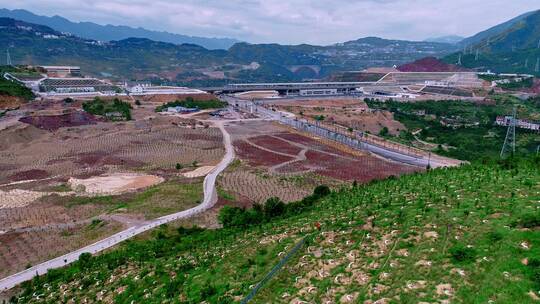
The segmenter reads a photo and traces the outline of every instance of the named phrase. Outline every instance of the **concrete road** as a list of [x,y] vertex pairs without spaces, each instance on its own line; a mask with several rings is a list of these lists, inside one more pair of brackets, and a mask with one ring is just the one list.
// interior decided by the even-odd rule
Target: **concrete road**
[[180,219],[188,218],[207,210],[213,207],[217,201],[217,191],[215,186],[216,180],[218,175],[227,168],[234,158],[234,150],[231,141],[230,135],[226,130],[224,126],[226,122],[220,121],[214,122],[222,133],[226,154],[222,160],[206,177],[203,184],[204,190],[204,198],[201,204],[193,208],[153,220],[148,223],[132,227],[83,248],[32,267],[28,269],[0,280],[0,292],[6,290],[10,289],[25,281],[30,280],[37,275],[43,275],[50,269],[60,268],[69,264],[77,260],[82,253],[89,253],[94,254],[114,246],[137,235],[167,223]]

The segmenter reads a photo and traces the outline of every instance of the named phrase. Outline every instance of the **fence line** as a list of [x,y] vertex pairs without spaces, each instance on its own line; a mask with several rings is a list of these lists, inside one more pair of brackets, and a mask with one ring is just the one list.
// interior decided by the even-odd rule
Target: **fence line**
[[276,265],[272,269],[252,290],[241,302],[241,304],[245,304],[249,302],[257,293],[261,289],[263,285],[275,276],[275,275],[288,261],[305,243],[307,237],[304,237],[301,241],[297,243],[289,253]]

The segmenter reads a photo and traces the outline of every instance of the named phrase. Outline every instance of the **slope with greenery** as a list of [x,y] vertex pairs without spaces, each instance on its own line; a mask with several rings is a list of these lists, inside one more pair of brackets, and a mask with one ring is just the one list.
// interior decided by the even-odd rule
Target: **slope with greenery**
[[[417,135],[421,140],[439,145],[435,152],[444,155],[464,160],[475,161],[498,157],[506,135],[507,128],[495,126],[496,117],[510,115],[514,106],[518,108],[518,118],[523,119],[538,120],[540,116],[540,108],[535,98],[524,102],[514,97],[505,95],[491,95],[494,105],[478,105],[472,102],[460,101],[425,101],[410,103],[404,103],[390,100],[385,102],[372,99],[365,99],[370,108],[390,111],[394,113],[394,118],[402,123],[407,127],[408,131],[400,133],[400,140],[410,143],[415,140],[411,133],[415,131],[420,131]],[[517,153],[524,154],[533,152],[540,143],[540,134],[522,129],[517,129]]]
[[112,102],[103,100],[98,97],[91,101],[85,102],[82,104],[83,110],[91,114],[102,116],[106,117],[112,120],[132,120],[131,112],[132,106],[128,103],[115,98]]
[[[467,52],[455,53],[446,57],[445,61],[449,63],[457,63],[460,56],[463,66],[469,68],[475,68],[483,70],[490,70],[503,73],[525,73],[529,74],[540,75],[540,73],[536,68],[536,63],[540,55],[540,10],[522,15],[502,25],[495,30],[489,31],[479,36],[481,39],[472,39],[466,46]],[[478,50],[478,57],[476,53]]]
[[187,97],[186,99],[167,103],[159,106],[154,110],[157,112],[166,111],[170,107],[177,107],[194,108],[202,110],[207,109],[220,109],[226,106],[228,103],[221,101],[217,99],[209,100],[195,100],[191,97]]
[[17,68],[6,66],[0,66],[0,95],[9,96],[19,97],[25,100],[29,100],[34,98],[34,95],[30,89],[19,83],[5,79],[3,76],[5,72],[18,72]]
[[447,301],[469,303],[533,303],[539,289],[538,268],[540,261],[540,217],[538,199],[540,192],[539,158],[503,161],[499,163],[475,164],[452,169],[440,169],[345,189],[331,194],[303,210],[275,217],[271,221],[244,227],[210,230],[160,227],[149,240],[129,241],[116,250],[94,257],[84,254],[79,262],[26,283],[18,301],[26,303],[89,302],[144,303],[230,303],[240,301],[300,239],[306,238],[307,242],[272,280],[254,298],[253,303],[298,303],[302,301],[356,303],[380,300],[385,303],[410,303]]

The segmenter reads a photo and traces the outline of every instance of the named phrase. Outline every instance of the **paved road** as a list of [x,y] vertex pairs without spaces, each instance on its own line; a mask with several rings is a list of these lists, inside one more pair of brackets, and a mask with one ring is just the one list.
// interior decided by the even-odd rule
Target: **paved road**
[[25,281],[30,280],[37,275],[42,275],[46,273],[48,269],[60,268],[77,260],[82,253],[89,253],[94,254],[114,246],[121,242],[166,223],[180,219],[188,218],[207,210],[213,207],[217,201],[217,192],[215,186],[217,177],[234,160],[234,150],[231,141],[230,135],[223,125],[227,122],[219,121],[215,123],[222,132],[226,153],[222,160],[206,177],[203,184],[204,190],[204,198],[201,204],[191,209],[158,218],[145,224],[129,228],[114,235],[83,248],[40,264],[23,271],[0,280],[0,292],[6,290],[10,289]]

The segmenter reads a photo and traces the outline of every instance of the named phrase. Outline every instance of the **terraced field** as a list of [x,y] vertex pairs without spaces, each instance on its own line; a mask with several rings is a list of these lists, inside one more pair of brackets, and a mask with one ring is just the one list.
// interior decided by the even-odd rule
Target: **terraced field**
[[540,160],[536,158],[502,163],[476,164],[449,169],[436,169],[423,174],[414,174],[344,189],[333,193],[312,205],[285,214],[261,225],[216,230],[174,229],[173,225],[157,229],[152,239],[128,242],[116,250],[97,257],[85,257],[68,268],[54,271],[25,285],[18,301],[29,303],[85,302],[148,303],[178,302],[195,303],[231,303],[241,300],[299,240],[306,238],[306,243],[285,266],[253,299],[253,303],[534,303],[539,296],[538,266],[540,262],[540,200]]
[[224,154],[221,132],[214,128],[189,128],[177,126],[163,117],[151,121],[132,123],[107,123],[59,129],[53,133],[38,129],[30,125],[18,125],[2,131],[5,143],[0,140],[0,177],[0,184],[19,180],[55,177],[88,176],[110,171],[116,172],[124,170],[173,170],[178,162],[186,166],[193,163],[215,165]]

